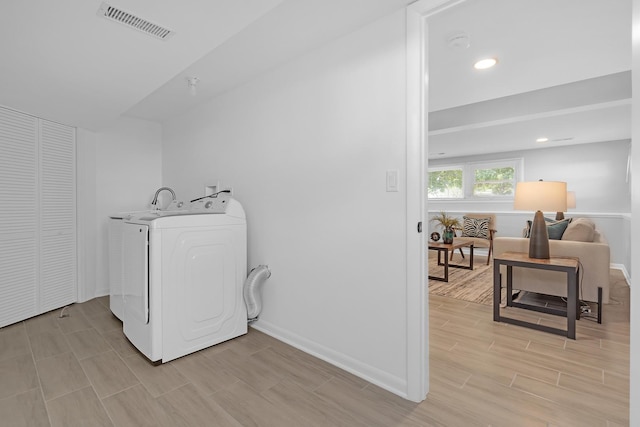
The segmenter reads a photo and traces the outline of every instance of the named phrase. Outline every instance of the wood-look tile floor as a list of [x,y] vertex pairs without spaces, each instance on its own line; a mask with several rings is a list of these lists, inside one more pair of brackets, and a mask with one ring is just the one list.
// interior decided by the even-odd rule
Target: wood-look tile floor
[[[585,319],[578,322],[578,339],[574,341],[558,336],[492,321],[491,307],[438,296],[430,297],[430,394],[421,404],[406,401],[354,376],[252,329],[244,336],[160,366],[152,366],[123,336],[121,323],[108,311],[108,298],[99,298],[67,308],[68,317],[59,318],[59,310],[0,329],[0,426],[285,426],[628,426],[629,350],[628,286],[613,290],[617,303],[605,306],[605,322],[601,325]],[[549,324],[558,324],[558,318],[527,313],[519,316]]]

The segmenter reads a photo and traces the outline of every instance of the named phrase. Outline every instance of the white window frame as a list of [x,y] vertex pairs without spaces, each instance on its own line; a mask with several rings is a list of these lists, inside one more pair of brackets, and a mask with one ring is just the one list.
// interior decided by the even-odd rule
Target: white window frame
[[[464,200],[466,197],[466,187],[467,185],[465,177],[466,177],[466,169],[464,164],[452,164],[452,165],[429,167],[427,174],[434,172],[450,170],[462,170],[462,197],[440,198],[432,198],[432,200]],[[429,182],[428,175],[427,176],[427,186]],[[428,194],[428,187],[427,189],[427,196]]]
[[489,196],[475,196],[473,192],[475,181],[475,171],[478,169],[485,169],[511,167],[515,168],[514,181],[514,192],[516,183],[523,180],[524,161],[523,158],[513,158],[509,159],[505,159],[470,162],[446,164],[442,164],[428,168],[428,173],[436,171],[458,169],[462,169],[463,173],[463,198],[431,198],[431,200],[436,201],[509,201],[513,200],[514,195],[498,196],[493,195]]
[[489,169],[498,168],[513,167],[515,171],[513,185],[514,194],[517,182],[521,181],[523,159],[513,159],[486,161],[468,163],[465,170],[466,174],[463,171],[463,180],[465,180],[465,186],[468,190],[465,194],[465,199],[482,200],[512,200],[515,194],[502,196],[497,195],[483,196],[474,195],[473,193],[475,185],[475,171],[479,169]]

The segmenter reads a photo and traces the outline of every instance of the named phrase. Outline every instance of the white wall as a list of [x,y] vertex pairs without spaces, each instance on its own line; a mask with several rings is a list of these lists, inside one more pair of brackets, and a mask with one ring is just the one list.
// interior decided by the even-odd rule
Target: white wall
[[80,271],[79,284],[80,301],[84,301],[99,296],[108,294],[108,246],[107,235],[108,215],[112,213],[145,209],[151,200],[155,192],[162,184],[161,125],[148,121],[122,117],[111,126],[99,133],[78,129],[78,204]]
[[406,393],[405,236],[406,196],[402,188],[396,193],[385,192],[385,174],[388,169],[399,170],[401,183],[405,173],[405,25],[403,10],[304,56],[169,122],[163,128],[163,178],[181,193],[196,197],[202,193],[203,186],[220,180],[233,187],[235,196],[244,205],[248,219],[249,268],[266,263],[273,273],[264,288],[264,310],[256,327],[401,394]]

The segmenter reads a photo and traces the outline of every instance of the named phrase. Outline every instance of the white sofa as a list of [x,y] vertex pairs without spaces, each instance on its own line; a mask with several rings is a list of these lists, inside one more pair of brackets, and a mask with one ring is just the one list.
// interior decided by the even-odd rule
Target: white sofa
[[[588,241],[565,240],[564,238],[576,238],[576,234],[570,223],[561,240],[549,240],[550,256],[577,257],[580,261],[579,290],[579,298],[584,301],[596,302],[600,304],[609,302],[610,249],[605,237],[593,225],[592,240]],[[566,273],[534,269],[528,269],[513,267],[513,288],[543,294],[567,297]],[[502,253],[510,251],[529,253],[529,239],[518,237],[495,237],[494,242],[494,257],[499,257]],[[503,286],[506,286],[506,266],[502,276]],[[602,288],[602,301],[598,299],[598,287]],[[591,221],[582,219],[581,218],[581,221],[571,221],[583,223]],[[578,238],[584,239],[583,234],[577,233]]]

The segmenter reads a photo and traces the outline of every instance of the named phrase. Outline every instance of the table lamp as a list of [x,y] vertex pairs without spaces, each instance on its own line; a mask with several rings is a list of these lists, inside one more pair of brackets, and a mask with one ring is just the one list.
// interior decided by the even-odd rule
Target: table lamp
[[[567,191],[567,209],[576,207],[576,199],[575,192],[573,191]],[[564,218],[564,214],[562,211],[558,211],[556,215],[556,220],[563,220]]]
[[518,182],[516,188],[514,202],[514,209],[521,210],[536,210],[533,223],[531,229],[529,247],[529,257],[539,259],[549,259],[549,241],[547,229],[543,214],[543,211],[552,212],[563,212],[567,210],[567,196],[566,183],[562,182],[544,181]]

